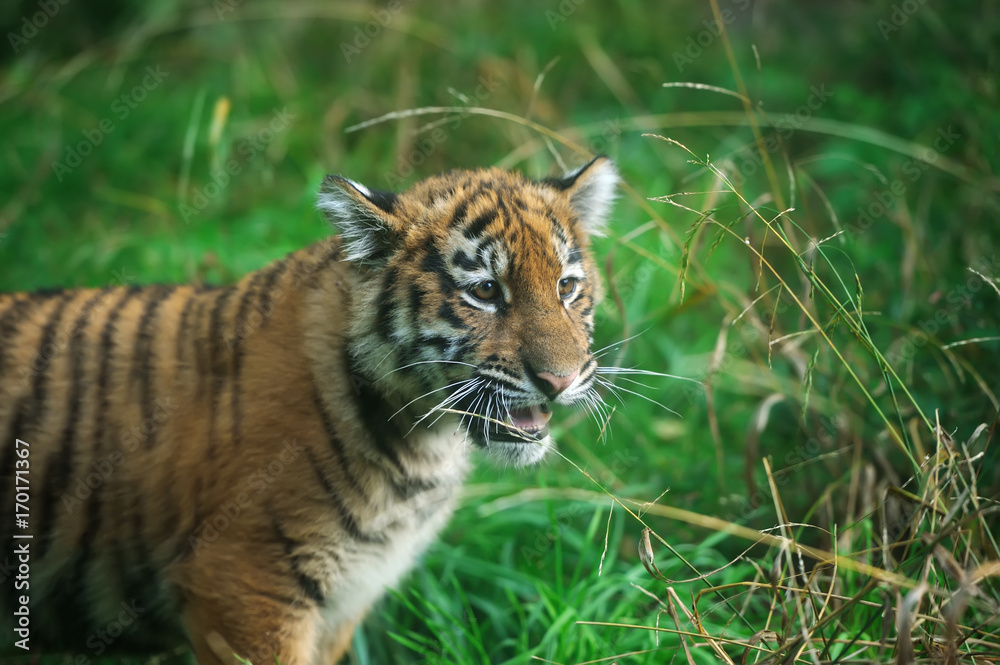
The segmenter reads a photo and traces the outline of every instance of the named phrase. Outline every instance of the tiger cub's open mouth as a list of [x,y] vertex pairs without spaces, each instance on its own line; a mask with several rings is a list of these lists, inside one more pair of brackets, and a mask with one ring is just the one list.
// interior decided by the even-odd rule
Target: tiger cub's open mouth
[[510,422],[506,424],[505,431],[498,431],[497,436],[502,439],[504,435],[512,436],[514,441],[523,441],[527,438],[536,440],[545,437],[548,433],[547,424],[553,415],[547,403],[542,403],[513,409],[509,411]]
[[488,442],[531,443],[544,439],[549,435],[548,424],[552,417],[552,413],[547,403],[520,406],[508,409],[491,409],[487,411],[467,407],[463,410],[467,415],[463,418],[468,426],[468,433],[481,445]]

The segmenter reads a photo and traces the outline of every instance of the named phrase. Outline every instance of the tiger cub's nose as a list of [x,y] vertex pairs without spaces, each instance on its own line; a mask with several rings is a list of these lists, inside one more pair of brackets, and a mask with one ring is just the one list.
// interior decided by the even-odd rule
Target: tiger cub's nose
[[571,374],[564,376],[560,376],[547,371],[537,372],[534,374],[541,381],[536,381],[536,384],[545,394],[550,399],[554,398],[569,388],[569,387],[579,375],[579,370],[575,370]]

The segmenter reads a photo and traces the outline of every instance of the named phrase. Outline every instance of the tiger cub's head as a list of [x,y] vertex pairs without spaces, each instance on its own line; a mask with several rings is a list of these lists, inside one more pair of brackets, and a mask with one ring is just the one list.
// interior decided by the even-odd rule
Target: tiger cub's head
[[359,292],[354,294],[349,335],[352,363],[385,394],[418,406],[415,416],[430,424],[443,413],[457,413],[473,442],[503,461],[521,465],[538,462],[553,444],[547,428],[553,404],[574,405],[593,399],[596,363],[591,350],[594,305],[601,295],[597,270],[589,250],[590,236],[602,234],[619,178],[610,160],[601,157],[558,178],[535,181],[501,169],[456,171],[426,179],[400,194],[375,191],[338,175],[325,178],[318,203],[339,229],[348,258],[359,272]]

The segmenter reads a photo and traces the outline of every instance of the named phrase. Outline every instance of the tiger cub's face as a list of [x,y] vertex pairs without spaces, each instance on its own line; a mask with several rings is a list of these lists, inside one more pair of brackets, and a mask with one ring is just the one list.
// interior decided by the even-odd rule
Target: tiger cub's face
[[589,249],[590,236],[601,232],[611,206],[618,177],[610,160],[602,157],[560,178],[536,181],[502,170],[457,171],[424,180],[402,194],[378,192],[336,175],[325,179],[318,204],[338,226],[349,259],[357,269],[360,287],[353,297],[350,350],[354,367],[384,393],[415,406],[415,418],[429,424],[444,413],[460,419],[472,441],[502,461],[522,465],[539,461],[553,444],[548,429],[552,404],[573,405],[593,399],[596,363],[591,351],[594,305],[601,295],[598,274]]

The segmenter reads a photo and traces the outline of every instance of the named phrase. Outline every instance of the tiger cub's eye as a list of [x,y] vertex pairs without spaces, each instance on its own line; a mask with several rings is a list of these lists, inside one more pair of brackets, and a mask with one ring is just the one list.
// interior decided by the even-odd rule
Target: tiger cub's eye
[[500,291],[499,285],[495,281],[487,280],[475,285],[470,291],[473,296],[482,301],[491,301],[496,300],[499,295]]
[[558,284],[558,289],[559,295],[563,298],[568,298],[573,295],[577,288],[578,282],[577,278],[571,277],[563,277]]

